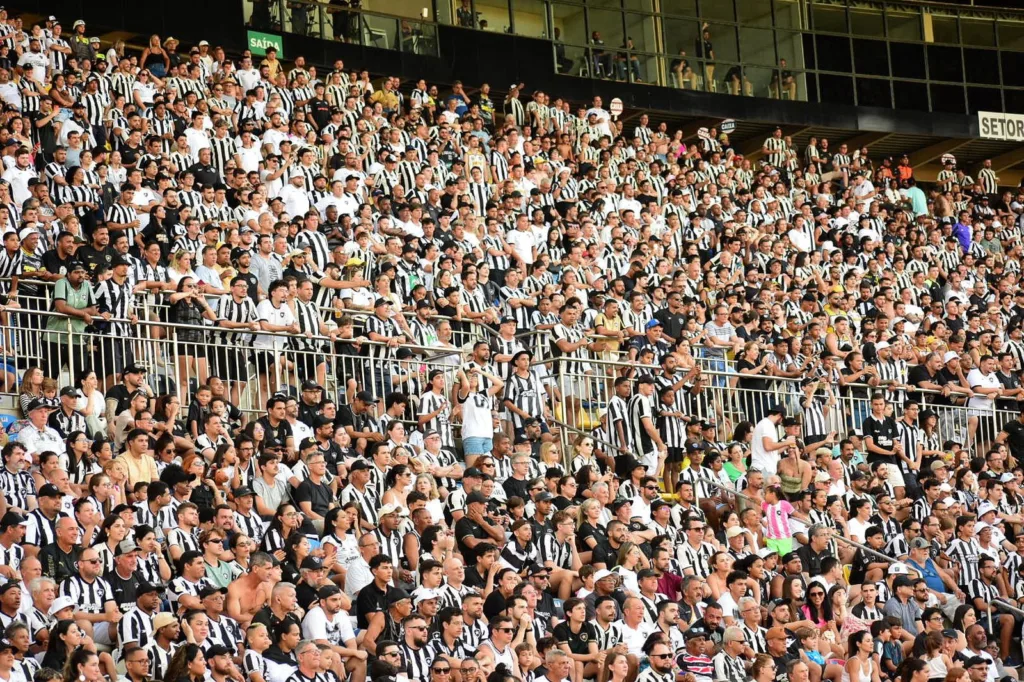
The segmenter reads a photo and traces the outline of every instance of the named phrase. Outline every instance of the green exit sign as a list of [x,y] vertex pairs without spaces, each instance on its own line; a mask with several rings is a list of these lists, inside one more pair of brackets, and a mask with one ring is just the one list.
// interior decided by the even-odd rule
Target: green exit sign
[[282,37],[277,35],[253,31],[247,31],[248,41],[248,47],[252,54],[257,55],[265,55],[268,48],[273,47],[277,49],[277,58],[284,58],[283,45]]

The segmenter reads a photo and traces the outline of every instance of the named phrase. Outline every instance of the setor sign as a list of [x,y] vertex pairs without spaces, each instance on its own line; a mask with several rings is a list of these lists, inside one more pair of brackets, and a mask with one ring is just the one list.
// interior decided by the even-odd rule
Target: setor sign
[[1024,115],[995,112],[979,111],[978,116],[980,138],[1007,141],[1024,141]]

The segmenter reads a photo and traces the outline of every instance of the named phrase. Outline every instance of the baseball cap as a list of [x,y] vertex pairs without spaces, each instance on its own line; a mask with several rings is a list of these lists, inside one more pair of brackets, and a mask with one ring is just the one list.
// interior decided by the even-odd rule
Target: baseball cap
[[467,496],[466,501],[467,504],[476,503],[482,503],[486,504],[488,501],[487,497],[478,491],[474,491]]
[[26,517],[14,511],[7,511],[0,520],[0,528],[4,529],[23,524],[27,521]]
[[57,409],[53,405],[46,401],[42,399],[34,399],[27,405],[27,412],[31,412],[37,409],[43,409],[52,410]]
[[247,486],[240,486],[233,491],[233,497],[236,499],[247,496],[254,496],[255,494],[251,487]]
[[915,537],[909,544],[909,549],[926,549],[930,547],[930,543],[924,538],[920,537]]
[[63,497],[63,493],[54,485],[48,483],[41,486],[37,493],[37,497]]
[[53,601],[50,607],[48,614],[52,616],[64,609],[75,606],[76,604],[75,600],[66,596],[60,596]]
[[[153,628],[154,632],[175,622],[176,618],[171,613],[165,612],[158,612],[153,618]],[[52,607],[51,612],[52,614]]]
[[300,569],[311,570],[320,570],[324,567],[322,558],[312,556],[308,556],[301,562]]
[[331,597],[341,593],[341,589],[335,584],[328,584],[320,587],[317,594],[319,599],[328,599]]
[[411,599],[411,595],[405,589],[399,588],[395,588],[387,591],[386,600],[388,606],[392,605],[400,601]]
[[909,570],[906,564],[899,562],[891,564],[888,570],[888,575],[909,575]]
[[219,587],[212,585],[206,585],[199,591],[199,595],[200,599],[205,599],[210,596],[217,594],[226,594],[228,589]]
[[114,556],[122,556],[138,550],[139,548],[133,540],[129,539],[121,540],[115,549]]

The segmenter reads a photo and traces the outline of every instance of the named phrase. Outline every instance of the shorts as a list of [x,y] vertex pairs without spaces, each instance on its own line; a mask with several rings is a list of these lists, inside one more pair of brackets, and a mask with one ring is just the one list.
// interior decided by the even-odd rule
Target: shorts
[[685,457],[685,453],[683,448],[675,447],[669,447],[666,462],[673,464],[681,463]]
[[326,363],[326,355],[322,354],[315,354],[311,352],[305,352],[292,355],[295,367],[301,380],[311,379],[316,380],[316,368]]
[[648,476],[657,476],[659,465],[659,454],[657,450],[651,452],[642,454],[638,458],[641,463],[645,465]]
[[274,372],[277,359],[277,352],[272,350],[260,349],[254,350],[253,357],[259,374],[264,375],[270,374]]
[[93,639],[95,643],[108,646],[113,644],[110,634],[110,623],[107,621],[93,622]]
[[485,455],[490,453],[493,447],[493,439],[489,437],[463,437],[462,442],[463,448],[465,455]]
[[787,538],[773,539],[765,538],[765,545],[770,549],[778,553],[780,557],[784,556],[792,550],[793,538]]
[[130,341],[124,338],[100,337],[94,360],[94,367],[101,369],[104,376],[109,376],[122,371],[124,367],[134,363],[134,356]]
[[232,348],[217,347],[213,351],[212,360],[214,373],[223,380],[230,381],[246,381],[248,377],[248,366],[250,358],[249,354],[245,351]]
[[563,399],[567,397],[573,397],[581,399],[588,399],[591,394],[589,379],[585,377],[575,376],[564,376],[558,377],[557,386],[563,391]]
[[887,481],[894,487],[905,487],[905,481],[902,473],[898,465],[888,464],[886,468],[887,472]]
[[187,342],[177,342],[177,357],[190,357],[200,359],[205,359],[207,356],[207,350],[206,346]]

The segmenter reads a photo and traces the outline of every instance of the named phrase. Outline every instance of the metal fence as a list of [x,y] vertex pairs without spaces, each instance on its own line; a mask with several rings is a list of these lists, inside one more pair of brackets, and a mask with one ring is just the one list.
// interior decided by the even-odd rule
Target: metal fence
[[[176,394],[185,405],[194,391],[214,374],[228,382],[231,401],[250,416],[262,415],[266,400],[277,392],[298,396],[302,382],[310,378],[326,388],[328,395],[342,403],[350,403],[358,390],[367,390],[379,401],[388,393],[401,392],[410,395],[410,419],[415,420],[418,397],[428,390],[430,373],[438,369],[445,378],[445,393],[448,398],[459,366],[468,359],[473,344],[425,347],[403,344],[413,355],[399,360],[394,349],[361,337],[355,340],[328,336],[239,331],[210,326],[195,327],[150,319],[152,310],[143,307],[137,321],[113,320],[79,331],[72,319],[28,303],[25,308],[0,314],[0,359],[8,374],[0,395],[16,396],[18,379],[27,367],[38,366],[63,385],[74,383],[83,367],[95,371],[100,381],[115,375],[132,359],[147,368],[149,384],[156,394]],[[860,384],[843,389],[823,383],[807,388],[797,379],[770,377],[769,390],[754,390],[738,385],[747,377],[733,372],[703,369],[707,364],[695,359],[700,369],[676,403],[685,414],[720,424],[719,437],[729,438],[736,425],[743,421],[758,422],[775,403],[783,406],[789,415],[803,415],[803,437],[809,440],[835,434],[841,437],[863,426],[874,390]],[[549,404],[567,442],[574,433],[590,432],[598,426],[614,394],[614,381],[619,377],[649,373],[657,376],[662,368],[618,361],[587,360],[583,364],[541,356],[536,360],[551,392]],[[952,441],[977,448],[993,441],[1003,425],[1018,416],[1017,410],[928,404],[923,406],[937,415],[934,431],[939,442]],[[904,394],[882,389],[887,413],[899,418]],[[927,404],[939,397],[933,391],[921,390]],[[537,331],[520,334],[520,341],[528,344]]]
[[[749,377],[730,371],[706,370],[707,362],[694,359],[700,371],[693,382],[680,390],[683,394],[675,403],[686,415],[718,423],[720,439],[728,440],[739,423],[746,421],[757,424],[774,404],[782,406],[788,415],[801,417],[804,440],[820,439],[833,434],[840,438],[862,428],[865,419],[871,415],[871,397],[880,393],[885,400],[885,415],[900,419],[906,391],[873,388],[863,384],[851,384],[843,388],[822,382],[808,388],[797,378],[769,377],[769,390],[756,390],[740,386],[740,381]],[[563,420],[571,431],[585,432],[598,426],[614,394],[614,382],[619,376],[636,377],[645,372],[657,377],[663,371],[658,366],[590,359],[582,364],[560,360],[554,363],[552,384],[564,401]],[[942,396],[935,391],[916,389],[924,398],[922,413],[929,411],[937,415],[934,429],[928,428],[940,444],[951,441],[976,448],[992,442],[1005,424],[1019,416],[1018,410],[997,408],[994,402],[987,408],[933,403]],[[665,411],[671,411],[673,405],[664,405]]]

